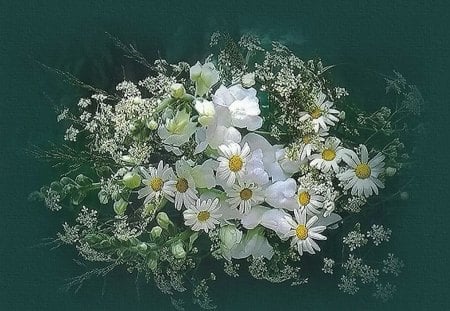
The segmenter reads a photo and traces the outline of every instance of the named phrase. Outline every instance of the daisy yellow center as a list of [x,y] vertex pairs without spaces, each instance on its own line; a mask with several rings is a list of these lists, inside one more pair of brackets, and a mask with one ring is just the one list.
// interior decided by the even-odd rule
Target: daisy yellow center
[[207,221],[210,217],[210,213],[207,211],[200,211],[197,216],[197,219],[201,222]]
[[370,177],[371,173],[371,169],[368,164],[364,163],[360,163],[362,164],[358,164],[355,169],[355,174],[358,178],[362,179],[366,179]]
[[327,161],[331,161],[335,159],[336,155],[335,151],[331,149],[326,149],[322,151],[322,159]]
[[310,195],[307,191],[303,191],[298,194],[298,201],[300,205],[305,206],[309,204],[310,202]]
[[229,162],[229,169],[233,172],[237,172],[241,170],[243,166],[243,162],[242,158],[238,155],[234,155],[230,157]]
[[301,240],[305,240],[308,236],[308,230],[304,224],[301,224],[297,226],[296,230],[296,234],[297,238]]
[[178,192],[183,193],[187,191],[188,187],[188,183],[186,179],[184,178],[179,178],[176,184],[176,188]]
[[240,197],[241,199],[246,201],[247,200],[251,199],[252,198],[252,194],[253,194],[252,190],[248,188],[245,188],[240,191]]
[[314,107],[311,111],[310,114],[313,119],[318,119],[322,114],[322,110],[318,107]]
[[157,177],[156,177],[152,179],[151,180],[149,184],[149,185],[152,190],[156,192],[161,191],[162,188],[164,184],[164,182],[161,178]]

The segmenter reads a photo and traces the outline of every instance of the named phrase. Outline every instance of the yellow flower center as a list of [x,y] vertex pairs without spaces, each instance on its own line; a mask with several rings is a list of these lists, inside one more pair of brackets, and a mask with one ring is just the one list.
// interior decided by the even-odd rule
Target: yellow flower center
[[177,180],[176,187],[177,191],[181,193],[183,193],[187,191],[188,187],[188,183],[186,179],[184,178],[180,178]]
[[318,107],[317,106],[313,108],[310,112],[311,117],[314,119],[318,119],[322,114],[322,110]]
[[310,195],[307,191],[303,191],[298,194],[298,201],[301,206],[305,206],[309,204],[310,202]]
[[207,211],[200,211],[197,216],[197,219],[202,222],[207,221],[210,217],[210,213]]
[[155,177],[150,181],[149,185],[152,190],[156,192],[161,191],[162,188],[164,184],[164,182],[161,178],[157,177]]
[[236,172],[241,170],[243,166],[243,162],[242,158],[238,155],[234,155],[230,157],[229,162],[229,168],[232,172]]
[[247,200],[251,199],[252,198],[252,194],[253,194],[252,190],[248,188],[245,188],[240,191],[240,197],[241,199],[246,201]]
[[296,230],[296,234],[297,238],[301,240],[305,240],[308,236],[308,230],[304,224],[301,224],[297,226]]
[[326,149],[322,151],[322,159],[327,161],[331,161],[335,159],[336,155],[335,151],[332,149]]
[[355,174],[358,178],[362,179],[366,179],[370,177],[371,173],[371,169],[368,164],[362,163],[360,164],[358,164],[355,169]]

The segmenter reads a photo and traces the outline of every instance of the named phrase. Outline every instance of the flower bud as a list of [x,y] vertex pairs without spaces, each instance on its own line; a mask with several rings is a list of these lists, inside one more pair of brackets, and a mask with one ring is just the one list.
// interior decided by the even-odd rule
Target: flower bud
[[157,260],[152,258],[150,258],[147,263],[148,268],[153,271],[157,268]]
[[143,252],[142,253],[147,251],[147,247],[148,248],[146,243],[140,242],[142,243],[139,243],[136,247],[139,252]]
[[346,115],[345,112],[346,111],[340,111],[338,115],[338,118],[341,120],[345,120]]
[[182,259],[186,257],[186,252],[184,249],[183,244],[181,241],[177,241],[171,245],[171,251],[175,258],[178,259]]
[[151,130],[156,130],[158,128],[158,124],[155,120],[151,119],[150,121],[149,119],[146,123],[147,128]]
[[244,87],[248,88],[252,87],[255,83],[255,73],[248,73],[244,75],[243,75],[241,80]]
[[150,234],[152,239],[156,239],[159,238],[162,232],[162,228],[160,226],[156,226],[151,229]]
[[157,222],[159,226],[166,230],[168,230],[169,226],[173,224],[166,213],[164,212],[159,212],[156,217]]
[[219,237],[223,246],[227,249],[229,250],[232,248],[241,241],[242,237],[242,232],[235,227],[237,226],[231,225],[227,225],[223,227],[221,227],[219,233]]
[[186,93],[186,91],[182,83],[175,83],[171,85],[170,90],[170,94],[173,98],[177,99],[181,99]]
[[198,121],[202,126],[206,126],[210,124],[214,119],[216,112],[214,106],[214,104],[210,101],[201,99],[197,99],[195,102],[195,108],[199,115]]
[[141,182],[142,179],[140,175],[134,172],[127,172],[122,179],[125,186],[130,189],[134,189],[140,186]]
[[385,171],[386,175],[390,177],[395,175],[395,174],[397,170],[396,168],[391,167],[387,167]]

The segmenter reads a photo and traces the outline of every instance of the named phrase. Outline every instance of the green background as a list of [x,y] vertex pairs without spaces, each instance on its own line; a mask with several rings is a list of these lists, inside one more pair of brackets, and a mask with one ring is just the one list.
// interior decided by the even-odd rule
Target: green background
[[[215,292],[221,310],[347,310],[403,309],[408,310],[450,309],[449,286],[449,240],[448,220],[450,216],[448,155],[450,151],[448,129],[450,85],[448,56],[450,51],[449,7],[442,1],[211,1],[13,1],[0,0],[0,187],[1,191],[0,262],[0,310],[171,310],[166,298],[152,287],[142,287],[138,296],[133,278],[123,272],[118,272],[104,280],[92,280],[76,294],[61,291],[64,280],[80,273],[82,269],[72,261],[74,251],[64,248],[50,251],[48,247],[35,247],[46,237],[52,237],[60,228],[61,219],[37,204],[27,202],[27,194],[49,181],[54,173],[49,167],[26,154],[24,150],[32,145],[46,146],[48,141],[61,142],[63,130],[56,122],[52,105],[73,104],[78,91],[62,83],[53,75],[39,66],[38,62],[70,71],[90,83],[106,88],[119,79],[121,69],[115,61],[122,60],[105,35],[105,30],[127,42],[132,42],[150,59],[159,54],[172,60],[183,59],[190,61],[204,57],[209,34],[218,28],[234,34],[248,29],[271,39],[282,40],[302,56],[309,57],[319,56],[328,64],[348,64],[339,73],[349,88],[371,96],[377,92],[353,68],[366,68],[386,73],[396,69],[421,90],[426,102],[423,118],[427,131],[415,141],[418,163],[413,172],[416,178],[407,203],[393,207],[387,222],[394,231],[391,245],[407,265],[397,281],[398,293],[394,300],[383,305],[363,296],[350,297],[339,293],[331,281],[313,282],[309,286],[292,288],[287,285],[275,286],[246,279],[217,281]],[[126,62],[128,79],[140,74],[139,70]]]

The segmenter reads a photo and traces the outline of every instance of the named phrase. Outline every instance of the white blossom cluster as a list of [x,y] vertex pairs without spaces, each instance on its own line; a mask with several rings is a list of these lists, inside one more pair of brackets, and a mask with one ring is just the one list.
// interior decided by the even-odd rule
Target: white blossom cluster
[[[61,209],[60,201],[67,197],[75,207],[93,191],[97,194],[101,208],[81,206],[74,227],[65,223],[59,241],[75,245],[85,260],[124,263],[130,271],[137,271],[154,280],[160,290],[170,295],[187,291],[186,276],[205,256],[224,261],[224,272],[233,277],[239,277],[240,260],[247,259],[251,276],[275,283],[290,281],[292,285],[306,284],[309,280],[300,273],[303,256],[313,256],[331,244],[326,242],[330,232],[340,226],[347,215],[359,213],[385,186],[386,173],[383,146],[374,146],[342,133],[358,131],[347,118],[343,100],[348,94],[345,88],[333,86],[322,74],[332,67],[324,67],[320,61],[305,61],[297,57],[286,47],[276,42],[267,50],[255,36],[247,35],[232,44],[229,37],[216,33],[212,36],[210,46],[219,48],[224,41],[226,45],[217,54],[191,65],[183,62],[173,65],[160,58],[153,63],[151,75],[139,81],[121,81],[115,88],[115,94],[96,93],[78,102],[76,117],[66,108],[58,115],[57,122],[71,121],[63,138],[69,142],[84,143],[95,164],[89,169],[98,175],[89,180],[79,175],[74,182],[64,178],[53,186],[62,191],[47,190],[45,197],[46,204],[53,210]],[[342,264],[336,259],[324,257],[322,271],[327,274],[337,274],[343,270],[338,288],[347,294],[356,294],[362,284],[377,284],[375,296],[384,300],[391,285],[378,286],[379,271],[397,276],[404,264],[390,253],[382,269],[371,267],[357,252],[371,241],[376,245],[390,240],[391,230],[375,224],[366,234],[358,227],[344,235],[342,245],[348,256]],[[205,309],[214,308],[208,293],[207,281],[216,278],[212,276],[193,287],[194,302]],[[368,117],[363,114],[357,116],[359,123],[365,124],[373,118],[386,126],[393,112],[383,109]],[[127,50],[142,61],[140,54],[132,47]],[[184,308],[178,299],[171,299],[178,309]],[[399,81],[388,89],[397,90]],[[198,237],[210,243],[197,243]]]

